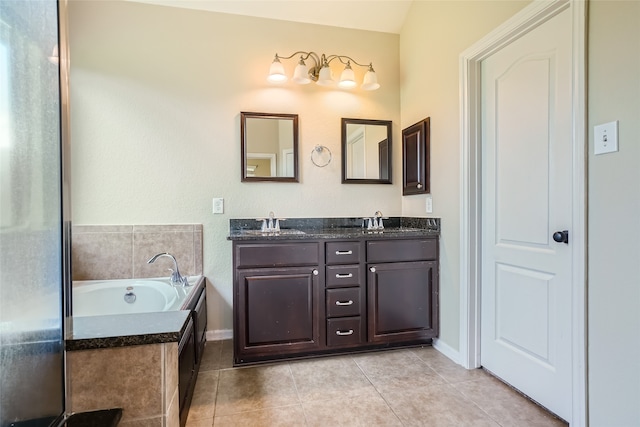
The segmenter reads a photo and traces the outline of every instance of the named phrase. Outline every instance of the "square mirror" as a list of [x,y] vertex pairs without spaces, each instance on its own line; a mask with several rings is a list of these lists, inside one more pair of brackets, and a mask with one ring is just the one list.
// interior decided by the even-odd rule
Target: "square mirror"
[[382,120],[352,119],[342,118],[342,183],[387,184],[392,184],[391,166],[392,140],[392,122]]
[[243,182],[260,181],[289,182],[298,182],[298,114],[280,114],[245,112],[241,112],[241,169]]

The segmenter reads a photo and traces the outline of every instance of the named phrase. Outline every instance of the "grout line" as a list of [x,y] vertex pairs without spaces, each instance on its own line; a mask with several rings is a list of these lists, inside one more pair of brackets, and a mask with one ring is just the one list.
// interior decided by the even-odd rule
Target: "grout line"
[[303,413],[305,424],[305,425],[309,425],[308,424],[307,414],[303,404],[297,384],[291,366],[291,362],[287,362],[287,366],[289,370],[293,383],[297,398],[298,398],[298,403]]
[[358,363],[352,355],[351,358],[354,362],[363,375],[371,385],[380,398],[382,399],[403,427],[405,425],[404,423],[392,406],[374,384],[364,370]]

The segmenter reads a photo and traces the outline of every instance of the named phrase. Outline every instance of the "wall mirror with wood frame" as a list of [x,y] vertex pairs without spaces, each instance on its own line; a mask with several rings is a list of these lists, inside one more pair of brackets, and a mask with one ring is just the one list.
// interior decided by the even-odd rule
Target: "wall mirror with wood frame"
[[392,150],[392,122],[383,120],[355,119],[343,118],[341,122],[342,128],[341,137],[342,141],[342,183],[385,184],[392,184],[391,156]]
[[299,182],[298,167],[298,114],[281,114],[246,112],[241,112],[241,169],[243,182],[262,181],[285,182]]

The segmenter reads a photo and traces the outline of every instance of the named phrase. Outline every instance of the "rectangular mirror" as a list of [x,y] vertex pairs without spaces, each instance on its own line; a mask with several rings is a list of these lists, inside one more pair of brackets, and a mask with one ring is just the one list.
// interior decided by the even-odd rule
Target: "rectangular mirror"
[[241,112],[241,169],[243,182],[259,181],[298,182],[298,114],[278,114],[247,112]]
[[342,183],[387,184],[391,184],[392,122],[382,120],[352,119],[342,118]]

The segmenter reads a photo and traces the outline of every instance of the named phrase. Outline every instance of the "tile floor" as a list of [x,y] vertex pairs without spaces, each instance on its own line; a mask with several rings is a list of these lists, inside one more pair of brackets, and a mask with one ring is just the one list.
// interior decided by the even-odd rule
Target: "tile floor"
[[334,356],[298,361],[287,361],[252,367],[232,368],[232,341],[207,342],[186,427],[219,426],[464,426],[567,426],[564,422],[558,419],[482,370],[469,371],[457,365],[431,347],[392,350],[344,356]]

